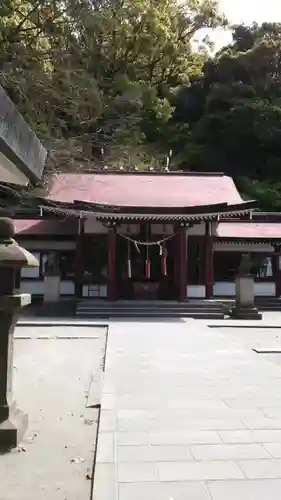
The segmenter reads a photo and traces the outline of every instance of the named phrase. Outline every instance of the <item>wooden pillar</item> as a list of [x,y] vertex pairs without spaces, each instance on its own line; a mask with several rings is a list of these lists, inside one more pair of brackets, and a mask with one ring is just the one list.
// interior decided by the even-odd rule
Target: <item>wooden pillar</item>
[[188,284],[187,275],[188,270],[187,261],[187,241],[186,226],[180,227],[179,240],[179,249],[180,253],[179,257],[179,267],[178,271],[179,275],[179,301],[185,301],[187,294],[187,282]]
[[76,241],[75,264],[75,275],[74,279],[75,283],[75,294],[76,298],[82,297],[82,292],[84,275],[83,252],[83,246],[84,226],[85,222],[83,218],[77,220],[77,232]]
[[179,229],[180,228],[175,225],[174,228],[174,232],[176,233],[173,238],[173,278],[174,290],[176,298],[177,300],[179,296],[179,243],[179,232],[178,234]]
[[212,233],[212,227],[211,222],[206,222],[205,243],[205,280],[206,294],[206,298],[210,298],[213,296],[214,274],[213,250],[213,241],[211,231]]
[[116,227],[110,227],[108,233],[108,268],[107,272],[108,272],[107,295],[108,300],[116,300],[117,296],[116,283]]
[[273,275],[275,283],[275,296],[280,298],[281,294],[281,272],[279,264],[280,251],[280,247],[275,247],[275,252],[272,257],[272,261]]

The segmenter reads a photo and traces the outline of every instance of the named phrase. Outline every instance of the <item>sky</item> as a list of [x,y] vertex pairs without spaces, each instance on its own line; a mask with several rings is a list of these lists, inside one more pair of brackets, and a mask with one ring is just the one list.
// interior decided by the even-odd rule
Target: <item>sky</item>
[[[281,22],[281,0],[219,0],[220,10],[225,13],[230,22],[236,24],[240,23],[251,24],[255,21],[259,23],[268,22]],[[218,30],[210,36],[214,42],[217,50],[231,41],[231,34],[224,30]]]

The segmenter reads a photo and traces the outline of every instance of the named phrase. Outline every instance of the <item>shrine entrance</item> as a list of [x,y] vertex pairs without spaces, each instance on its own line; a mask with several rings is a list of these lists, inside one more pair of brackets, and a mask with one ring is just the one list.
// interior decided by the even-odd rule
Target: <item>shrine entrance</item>
[[116,279],[118,294],[118,298],[128,300],[171,300],[176,299],[177,293],[175,285],[174,244],[173,237],[153,236],[151,234],[150,227],[146,225],[140,225],[140,231],[136,234],[132,235],[126,234],[118,234],[116,244]]

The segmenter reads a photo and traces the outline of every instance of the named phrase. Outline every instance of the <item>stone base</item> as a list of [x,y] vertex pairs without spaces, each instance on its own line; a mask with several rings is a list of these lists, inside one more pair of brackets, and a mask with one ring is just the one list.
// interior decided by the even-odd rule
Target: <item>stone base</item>
[[27,430],[28,426],[28,416],[23,411],[19,410],[13,408],[10,413],[10,417],[6,420],[0,423],[0,451],[7,451],[18,446]]
[[48,276],[44,278],[44,304],[56,304],[59,302],[60,298],[60,277],[56,276]]
[[249,320],[261,320],[262,318],[262,313],[259,312],[257,308],[253,307],[239,307],[235,306],[230,312],[230,317],[234,319]]

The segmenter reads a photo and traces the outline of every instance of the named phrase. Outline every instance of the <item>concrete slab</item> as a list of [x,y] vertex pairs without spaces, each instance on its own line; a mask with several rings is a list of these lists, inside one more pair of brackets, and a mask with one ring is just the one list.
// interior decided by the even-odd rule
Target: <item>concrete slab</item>
[[212,500],[251,500],[249,499],[258,500],[278,499],[280,497],[281,485],[281,480],[245,480],[243,481],[220,481],[207,484]]
[[274,458],[281,459],[281,443],[265,443],[263,446],[267,451],[270,455],[270,456]]
[[148,463],[120,462],[118,465],[118,481],[121,483],[129,483],[150,482],[154,482],[158,480],[158,475],[153,463]]
[[[182,445],[178,446],[174,445],[175,446],[118,446],[118,462],[162,462],[174,462],[183,461],[185,462],[194,460],[193,456],[188,446],[184,446]],[[264,458],[264,454],[263,457],[258,458]]]
[[264,311],[262,320],[235,320],[228,318],[221,320],[208,320],[207,322],[203,320],[197,320],[198,322],[200,321],[202,325],[205,325],[206,323],[212,327],[217,328],[224,327],[235,328],[239,329],[242,328],[246,329],[250,327],[261,328],[265,327],[276,328],[281,328],[281,311]]
[[239,465],[245,475],[249,479],[270,479],[272,478],[281,479],[281,460],[275,459],[263,460],[249,460],[239,461]]
[[270,458],[270,454],[261,444],[233,445],[227,445],[223,444],[221,445],[199,445],[191,446],[190,450],[195,459],[200,461],[211,460],[215,461],[218,460],[232,460],[253,459],[257,459]]
[[36,324],[32,327],[25,325],[17,325],[15,332],[15,338],[18,339],[24,338],[25,339],[66,339],[81,339],[93,338],[98,340],[104,336],[105,327],[103,326],[92,324],[88,325],[88,324],[82,326],[73,322],[71,325],[62,325],[58,323],[53,323],[50,325],[40,324]]
[[120,483],[118,488],[119,500],[161,500],[165,499],[182,500],[211,500],[211,498],[206,487],[203,482],[189,483],[191,482],[167,482],[163,483],[159,482],[152,482],[148,483]]
[[159,481],[193,481],[220,480],[243,479],[244,475],[239,467],[236,463],[229,461],[211,461],[209,462],[198,462],[190,463],[176,462],[160,463],[156,464],[156,468],[159,475]]

